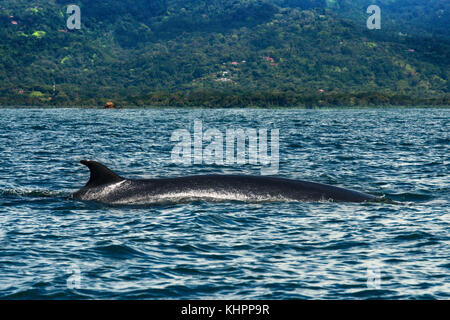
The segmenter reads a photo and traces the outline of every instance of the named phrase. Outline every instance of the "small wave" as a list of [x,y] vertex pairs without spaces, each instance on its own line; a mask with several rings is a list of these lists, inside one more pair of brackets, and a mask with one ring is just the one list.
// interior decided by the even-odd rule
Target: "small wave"
[[400,205],[404,204],[403,202],[395,201],[389,197],[386,197],[386,195],[381,195],[383,196],[379,196],[369,202],[376,203],[389,204],[393,204]]
[[68,289],[66,290],[46,290],[52,283],[34,283],[31,288],[24,288],[16,289],[14,292],[8,293],[4,295],[0,295],[0,299],[3,300],[60,300],[60,299],[65,300],[69,299],[73,300],[78,299],[92,299],[95,297],[84,294],[77,291]]
[[329,245],[323,248],[323,250],[343,250],[350,249],[356,247],[368,247],[369,245],[370,244],[365,242],[351,241],[345,241],[337,243],[330,245]]
[[358,299],[393,299],[397,298],[398,299],[399,297],[397,292],[392,290],[374,289],[363,289],[365,290],[358,291],[350,295]]
[[397,241],[410,241],[421,240],[425,239],[434,240],[435,238],[433,235],[423,231],[414,231],[416,232],[408,233],[403,233],[399,235],[398,235],[392,240]]
[[123,259],[131,258],[141,256],[145,256],[145,254],[141,252],[126,245],[118,245],[110,244],[112,245],[98,246],[93,248],[95,251],[108,257],[114,258]]
[[449,269],[450,271],[450,263],[445,263],[447,264],[442,264],[437,267]]
[[410,202],[424,202],[432,200],[435,198],[433,195],[429,195],[416,193],[400,193],[396,194],[386,194],[386,198],[392,199],[393,201]]
[[38,188],[15,188],[13,189],[0,189],[0,196],[7,196],[30,197],[38,197],[51,198],[66,197],[69,195],[68,193],[59,191],[42,189]]

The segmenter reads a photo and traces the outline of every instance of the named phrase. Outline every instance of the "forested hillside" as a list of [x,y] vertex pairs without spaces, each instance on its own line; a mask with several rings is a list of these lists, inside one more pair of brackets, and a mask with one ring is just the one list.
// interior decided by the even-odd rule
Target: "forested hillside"
[[[207,107],[352,105],[391,104],[449,104],[450,44],[448,28],[449,20],[449,1],[426,0],[382,0],[378,1],[298,0],[135,0],[21,1],[5,0],[0,2],[0,105],[76,105],[97,106],[111,99],[122,105],[199,106]],[[382,30],[370,30],[366,28],[367,6],[376,2],[382,8]],[[67,4],[77,4],[81,9],[81,30],[67,30]]]

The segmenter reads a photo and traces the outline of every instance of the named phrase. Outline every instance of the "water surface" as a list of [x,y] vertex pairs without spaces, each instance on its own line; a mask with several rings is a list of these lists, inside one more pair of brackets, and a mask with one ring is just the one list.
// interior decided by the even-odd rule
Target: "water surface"
[[[450,297],[449,178],[449,109],[249,110],[208,110],[186,109],[138,110],[24,109],[1,109],[0,123],[0,299],[289,299],[363,299],[372,298],[441,299]],[[89,173],[78,161],[88,159],[101,161],[124,176],[132,178],[171,177],[192,174],[261,174],[259,165],[178,165],[171,162],[171,133],[183,127],[193,132],[194,120],[202,120],[204,128],[213,127],[225,132],[227,128],[280,129],[280,160],[278,176],[308,180],[350,188],[393,199],[402,204],[383,202],[357,204],[324,202],[316,203],[284,202],[250,203],[231,201],[157,204],[143,207],[113,206],[71,200],[66,197],[88,182]]]

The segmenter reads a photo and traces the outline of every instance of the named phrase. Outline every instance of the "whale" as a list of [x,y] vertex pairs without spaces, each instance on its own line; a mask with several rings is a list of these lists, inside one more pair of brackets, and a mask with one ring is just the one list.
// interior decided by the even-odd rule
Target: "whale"
[[208,201],[236,201],[255,202],[278,201],[292,201],[309,202],[322,201],[345,202],[361,202],[374,201],[376,197],[365,193],[320,183],[276,177],[266,176],[236,175],[221,175],[217,174],[185,176],[169,178],[149,179],[128,179],[120,176],[99,162],[88,160],[79,161],[90,169],[90,178],[86,185],[79,190],[71,194],[70,198],[86,201],[94,201],[109,204],[132,204],[142,205],[163,202],[177,202],[203,200]]

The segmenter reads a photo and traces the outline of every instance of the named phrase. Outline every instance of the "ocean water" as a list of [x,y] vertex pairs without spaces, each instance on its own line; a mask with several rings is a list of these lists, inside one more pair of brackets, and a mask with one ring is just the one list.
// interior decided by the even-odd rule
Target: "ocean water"
[[[260,110],[145,109],[139,110],[32,109],[0,109],[0,299],[450,299],[450,204],[449,200],[450,110],[446,109],[398,109]],[[261,164],[176,164],[170,159],[175,143],[169,139],[175,130],[184,128],[192,133],[195,120],[202,121],[204,129],[213,128],[225,133],[227,128],[279,129],[279,171],[276,176],[314,181],[354,189],[392,200],[367,203],[301,202],[184,201],[177,203],[157,203],[144,206],[120,206],[72,200],[68,196],[88,182],[89,171],[78,162],[83,159],[99,160],[123,176],[131,178],[158,178],[210,173],[261,174]]]

